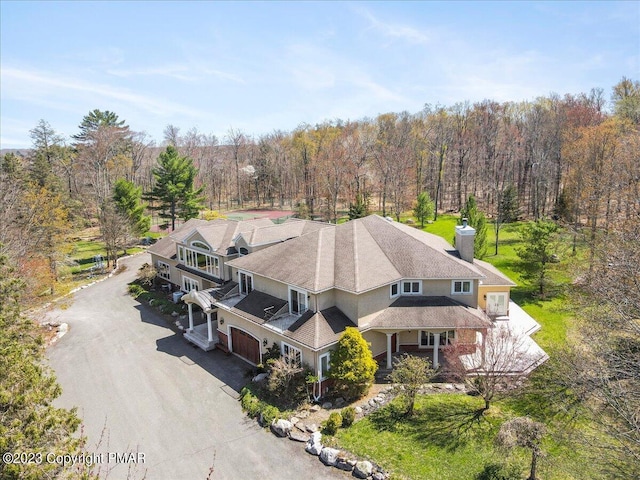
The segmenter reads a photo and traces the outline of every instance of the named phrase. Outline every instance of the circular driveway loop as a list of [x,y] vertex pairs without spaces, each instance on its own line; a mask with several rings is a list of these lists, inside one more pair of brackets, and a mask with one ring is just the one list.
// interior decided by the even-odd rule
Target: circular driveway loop
[[[68,308],[48,312],[46,317],[70,324],[69,332],[48,350],[48,358],[64,391],[55,404],[69,408],[77,405],[88,440],[86,453],[105,452],[104,463],[99,465],[103,474],[110,468],[109,478],[126,478],[130,466],[133,479],[144,477],[151,480],[206,480],[212,467],[211,479],[319,479],[344,478],[349,476],[333,468],[323,466],[318,458],[305,453],[302,444],[274,436],[246,417],[234,395],[246,381],[247,364],[233,356],[227,356],[218,350],[204,352],[193,347],[171,329],[163,318],[127,294],[127,283],[133,280],[141,263],[150,261],[147,253],[121,260],[127,268],[124,272],[75,293],[72,304]],[[144,465],[108,462],[107,453],[143,453]]]

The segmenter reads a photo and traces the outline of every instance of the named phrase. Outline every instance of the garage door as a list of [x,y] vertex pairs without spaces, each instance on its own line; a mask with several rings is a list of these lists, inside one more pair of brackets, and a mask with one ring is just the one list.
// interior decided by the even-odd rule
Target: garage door
[[231,329],[232,343],[232,348],[233,352],[244,358],[254,364],[260,363],[260,352],[259,341],[249,334],[245,332],[232,327]]

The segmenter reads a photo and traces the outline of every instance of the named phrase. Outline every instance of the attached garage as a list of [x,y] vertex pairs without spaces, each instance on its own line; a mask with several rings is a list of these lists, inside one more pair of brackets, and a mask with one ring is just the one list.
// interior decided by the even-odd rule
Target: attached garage
[[233,327],[231,327],[231,337],[232,351],[236,354],[253,364],[257,364],[260,363],[260,344],[258,340],[248,333]]

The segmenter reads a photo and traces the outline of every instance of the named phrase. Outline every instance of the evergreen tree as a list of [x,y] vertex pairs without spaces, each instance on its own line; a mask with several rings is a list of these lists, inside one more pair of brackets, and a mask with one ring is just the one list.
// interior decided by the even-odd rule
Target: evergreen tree
[[368,391],[373,382],[378,366],[373,357],[369,345],[356,327],[347,327],[343,333],[335,349],[331,352],[329,376],[334,380],[334,385],[338,393],[348,400],[359,398]]
[[146,204],[141,201],[142,195],[142,188],[124,179],[119,179],[114,186],[113,199],[115,203],[117,211],[121,214],[125,215],[129,222],[132,232],[139,237],[149,230],[151,222],[150,216],[145,215]]
[[475,197],[471,194],[467,200],[463,209],[459,220],[459,224],[462,224],[462,219],[467,218],[469,226],[473,227],[476,231],[474,243],[474,256],[480,260],[486,256],[488,246],[487,241],[487,224],[485,215],[478,209]]
[[99,109],[95,109],[84,116],[79,127],[81,133],[71,136],[76,140],[83,142],[90,140],[91,133],[96,131],[101,127],[113,127],[124,130],[128,130],[129,126],[125,125],[125,120],[120,120],[117,114],[108,110],[104,111],[100,111]]
[[421,192],[418,196],[416,202],[413,212],[417,220],[420,221],[421,228],[424,228],[425,220],[429,217],[434,214],[434,203],[431,199],[428,192]]
[[[0,418],[0,455],[10,454],[25,453],[34,455],[32,463],[25,462],[15,463],[0,461],[0,479],[22,479],[62,478],[65,469],[62,465],[45,461],[46,453],[65,454],[79,453],[83,440],[73,436],[80,423],[75,411],[53,407],[52,402],[62,391],[51,371],[45,366],[44,343],[35,325],[32,321],[21,316],[19,306],[20,293],[23,285],[16,277],[8,265],[5,257],[0,256]],[[36,462],[39,457],[42,461]]]
[[360,194],[357,194],[355,203],[350,203],[348,215],[350,220],[366,217],[369,214],[368,209],[368,203],[364,197]]
[[494,228],[496,241],[495,244],[495,255],[498,255],[499,237],[501,226],[505,223],[510,223],[516,220],[519,215],[519,209],[517,191],[513,184],[509,184],[499,195],[498,204],[498,209],[496,217],[494,221]]
[[550,266],[555,260],[555,256],[557,252],[557,237],[558,227],[556,223],[546,220],[539,220],[525,225],[521,233],[522,240],[524,246],[516,250],[520,258],[520,262],[518,266],[523,280],[536,287],[541,298],[545,297],[552,282],[548,275]]
[[180,155],[174,146],[169,145],[163,153],[158,158],[158,166],[152,170],[156,182],[152,190],[147,196],[149,200],[159,202],[149,208],[159,211],[159,217],[169,220],[161,227],[166,228],[171,225],[171,230],[175,230],[175,222],[177,218],[188,220],[198,216],[199,211],[203,208],[201,194],[204,188],[194,189],[194,181],[197,171],[189,157]]

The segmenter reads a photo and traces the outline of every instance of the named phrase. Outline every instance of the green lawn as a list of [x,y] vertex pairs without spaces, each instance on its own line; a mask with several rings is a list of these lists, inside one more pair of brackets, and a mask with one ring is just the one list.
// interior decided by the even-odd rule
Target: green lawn
[[[476,412],[484,405],[481,399],[461,394],[437,394],[418,397],[416,413],[412,418],[404,417],[393,403],[345,429],[339,429],[334,441],[342,448],[362,457],[371,459],[392,473],[392,479],[449,480],[473,479],[487,464],[508,459],[522,468],[522,479],[527,473],[529,454],[523,450],[514,450],[510,454],[495,447],[494,440],[501,424],[517,414],[504,404],[496,403],[488,413],[479,417]],[[589,468],[589,463],[578,451],[563,443],[547,439],[543,448],[550,454],[539,463],[539,477],[550,480],[595,478]]]

